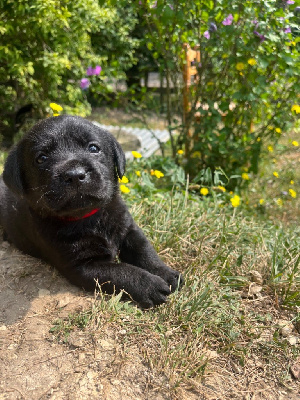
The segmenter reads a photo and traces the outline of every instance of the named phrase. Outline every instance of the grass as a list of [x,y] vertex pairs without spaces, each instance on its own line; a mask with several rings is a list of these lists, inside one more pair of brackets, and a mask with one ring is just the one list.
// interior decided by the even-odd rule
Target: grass
[[108,107],[98,107],[94,108],[92,114],[87,118],[105,125],[109,125],[126,127],[154,129],[166,129],[166,122],[164,118],[158,117],[157,113],[148,112],[144,111],[143,113],[139,112],[140,111],[134,112],[131,108],[125,111],[121,109],[119,109]]
[[[300,179],[300,147],[293,146],[292,142],[295,140],[300,142],[300,131],[299,128],[284,135],[279,141],[272,154],[266,150],[263,155],[259,175],[250,183],[248,193],[247,199],[254,214],[259,214],[265,218],[271,220],[275,223],[282,223],[286,226],[292,226],[297,225],[300,218],[300,195],[299,191]],[[289,192],[290,189],[298,191],[296,198],[292,198]],[[260,199],[264,199],[264,205],[259,204]],[[278,172],[278,179],[273,174],[273,172]]]
[[[182,386],[198,388],[202,378],[217,362],[223,364],[223,372],[233,364],[237,371],[247,371],[255,363],[261,363],[263,370],[260,375],[267,382],[276,382],[288,387],[290,382],[289,365],[300,353],[298,347],[289,345],[288,338],[281,335],[278,319],[296,322],[300,304],[299,288],[300,274],[299,257],[300,241],[299,230],[282,229],[269,222],[263,223],[244,215],[243,211],[234,212],[230,209],[220,209],[209,201],[187,200],[185,195],[170,193],[165,199],[132,206],[131,210],[137,222],[144,230],[166,263],[185,274],[186,283],[181,291],[172,295],[166,305],[143,312],[131,303],[122,302],[119,296],[108,297],[98,293],[92,309],[80,317],[71,317],[65,321],[65,329],[58,323],[60,333],[69,330],[70,321],[74,320],[73,326],[78,326],[77,322],[88,321],[85,327],[100,336],[104,323],[115,324],[125,332],[122,339],[129,346],[137,345],[146,362],[157,372],[165,376],[175,397],[178,388]],[[251,275],[254,270],[262,275],[261,293],[253,294],[249,290],[254,283]],[[298,335],[295,329],[292,335]]]

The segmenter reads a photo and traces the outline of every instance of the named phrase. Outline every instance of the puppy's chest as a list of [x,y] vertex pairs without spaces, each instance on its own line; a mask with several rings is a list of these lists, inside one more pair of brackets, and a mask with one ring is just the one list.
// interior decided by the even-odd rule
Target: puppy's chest
[[93,235],[83,235],[80,239],[72,241],[70,244],[71,253],[77,260],[81,259],[100,258],[107,261],[110,261],[115,259],[119,251],[119,244],[117,238],[113,237],[106,237],[106,236],[91,234]]
[[130,221],[128,218],[119,218],[118,223],[111,218],[103,218],[106,216],[102,216],[102,218],[92,218],[89,220],[84,220],[74,224],[63,226],[59,230],[55,232],[56,239],[55,241],[60,248],[59,252],[64,255],[70,260],[83,261],[89,260],[96,258],[105,261],[114,261],[119,252],[120,248],[128,230],[128,228]]
[[67,243],[65,242],[67,251],[70,257],[77,260],[82,260],[94,258],[102,259],[104,261],[111,261],[115,259],[118,254],[121,243],[123,239],[122,234],[118,229],[109,229],[109,227],[99,226],[99,225],[89,229],[83,229],[72,234],[68,235]]

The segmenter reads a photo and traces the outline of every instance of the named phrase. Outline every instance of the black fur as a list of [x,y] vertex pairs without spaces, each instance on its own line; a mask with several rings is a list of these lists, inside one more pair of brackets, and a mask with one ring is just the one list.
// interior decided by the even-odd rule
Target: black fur
[[[8,239],[24,252],[43,259],[53,265],[74,284],[87,290],[94,290],[97,282],[108,293],[117,292],[123,289],[145,309],[165,302],[168,295],[184,282],[180,274],[164,264],[131,216],[119,193],[118,177],[122,177],[125,171],[125,156],[119,144],[109,132],[101,129],[83,118],[64,115],[44,120],[34,126],[11,151],[6,161],[3,176],[0,180],[0,222]],[[86,218],[80,219],[92,210],[100,208],[98,212]],[[115,261],[118,255],[120,262]]]

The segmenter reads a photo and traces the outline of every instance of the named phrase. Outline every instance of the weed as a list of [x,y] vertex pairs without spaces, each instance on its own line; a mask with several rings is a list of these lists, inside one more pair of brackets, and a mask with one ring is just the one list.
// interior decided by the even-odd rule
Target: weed
[[66,343],[70,334],[75,328],[82,329],[86,328],[91,319],[92,314],[91,309],[87,311],[78,313],[73,313],[69,315],[66,319],[59,319],[53,322],[53,327],[49,331],[56,336],[56,337]]

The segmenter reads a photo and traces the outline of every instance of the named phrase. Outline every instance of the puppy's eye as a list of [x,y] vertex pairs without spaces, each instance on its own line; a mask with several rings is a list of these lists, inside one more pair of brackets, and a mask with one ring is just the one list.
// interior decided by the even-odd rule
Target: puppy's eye
[[45,162],[48,158],[45,154],[40,154],[36,159],[36,163],[41,164]]
[[94,144],[90,144],[88,148],[89,152],[92,153],[98,153],[100,152],[100,148],[96,145]]

